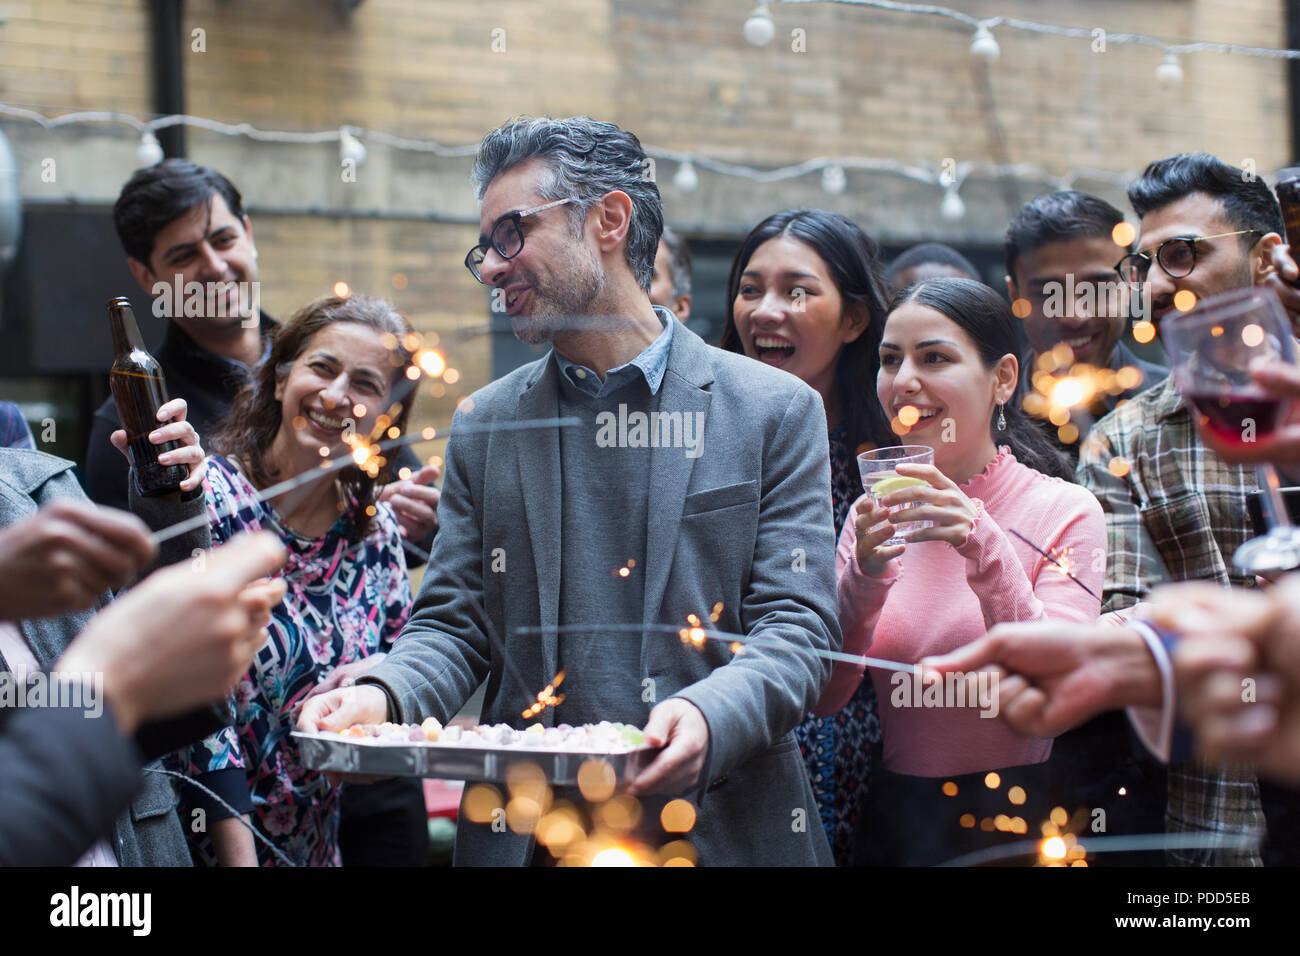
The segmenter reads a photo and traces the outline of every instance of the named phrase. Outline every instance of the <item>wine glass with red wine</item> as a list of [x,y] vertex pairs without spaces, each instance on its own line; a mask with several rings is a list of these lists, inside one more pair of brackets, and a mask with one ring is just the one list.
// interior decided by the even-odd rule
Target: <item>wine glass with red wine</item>
[[[1185,315],[1165,319],[1161,337],[1170,360],[1176,381],[1200,428],[1223,445],[1244,445],[1267,437],[1287,418],[1287,402],[1264,392],[1251,379],[1251,369],[1271,361],[1295,362],[1295,341],[1288,317],[1275,294],[1265,287],[1244,287],[1207,298]],[[1257,468],[1269,533],[1246,542],[1233,554],[1233,563],[1241,572],[1260,574],[1300,568],[1300,530],[1291,524],[1280,491],[1280,483],[1275,467],[1266,463]]]

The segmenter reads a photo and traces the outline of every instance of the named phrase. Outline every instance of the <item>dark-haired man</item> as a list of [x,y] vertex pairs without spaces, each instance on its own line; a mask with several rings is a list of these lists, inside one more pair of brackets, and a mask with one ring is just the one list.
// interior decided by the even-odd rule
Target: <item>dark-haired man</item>
[[[1126,366],[1137,368],[1142,380],[1119,394],[1100,392],[1092,406],[1075,410],[1071,418],[1079,434],[1073,441],[1062,442],[1055,427],[1047,433],[1074,462],[1094,420],[1115,408],[1115,404],[1164,379],[1169,370],[1135,356],[1121,340],[1127,324],[1129,292],[1114,272],[1114,263],[1128,247],[1115,244],[1114,229],[1124,220],[1121,212],[1102,199],[1074,190],[1063,190],[1037,197],[1025,204],[1007,229],[1004,244],[1007,289],[1030,346],[1021,360],[1018,400],[1030,393],[1038,357],[1064,342],[1071,350],[1073,363],[1118,371]],[[1111,834],[1148,833],[1162,826],[1166,799],[1164,771],[1131,746],[1127,722],[1122,714],[1109,712],[1058,737],[1050,759],[1071,807],[1084,806],[1105,811]],[[1125,858],[1126,865],[1159,861],[1158,854]]]
[[[250,369],[264,356],[274,321],[260,308],[259,257],[239,190],[220,172],[179,159],[169,159],[136,172],[123,188],[113,210],[114,223],[134,279],[151,298],[156,313],[169,317],[166,334],[154,354],[162,366],[170,395],[187,400],[189,421],[203,437],[229,412],[234,395],[248,380]],[[96,410],[85,462],[89,497],[100,503],[123,509],[127,508],[127,462],[108,439],[122,425],[111,396]],[[437,476],[437,468],[423,468],[408,447],[397,461],[412,472],[410,480],[389,485],[380,497],[393,505],[408,541],[425,542],[436,526],[437,489],[428,486]]]
[[[268,315],[257,310],[258,264],[252,228],[235,185],[218,172],[182,160],[170,159],[136,172],[124,187],[114,207],[114,222],[133,276],[154,303],[155,311],[170,318],[163,341],[156,351],[171,395],[187,399],[189,420],[203,437],[229,410],[231,401],[265,351],[265,338],[274,323]],[[96,410],[86,461],[89,496],[100,503],[125,509],[128,496],[126,462],[108,439],[122,425],[111,396]]]
[[[1108,543],[1103,609],[1122,621],[1158,579],[1215,581],[1223,585],[1252,586],[1255,580],[1231,566],[1232,554],[1252,534],[1245,497],[1257,487],[1253,469],[1223,461],[1203,444],[1172,375],[1098,421],[1081,450],[1077,477],[1099,498],[1107,519]],[[1135,253],[1124,256],[1118,267],[1122,281],[1145,284],[1157,326],[1175,310],[1174,296],[1182,290],[1199,299],[1250,284],[1271,286],[1278,294],[1295,324],[1300,313],[1300,293],[1281,280],[1277,272],[1294,267],[1282,244],[1283,225],[1277,202],[1264,182],[1205,154],[1180,154],[1152,163],[1127,192],[1140,223]],[[1249,771],[1218,771],[1197,763],[1170,766],[1167,826],[1172,831],[1204,830],[1235,833],[1264,828],[1259,786]],[[1186,864],[1257,864],[1258,855],[1228,851],[1174,850],[1169,853],[1174,862]]]
[[924,243],[908,248],[891,263],[886,273],[886,284],[894,294],[909,286],[925,279],[944,277],[959,277],[983,281],[976,267],[958,251],[942,243]]
[[1116,395],[1101,393],[1095,413],[1112,411],[1117,403],[1165,379],[1168,369],[1137,357],[1122,340],[1127,324],[1129,293],[1114,271],[1115,261],[1129,249],[1116,243],[1113,230],[1124,220],[1121,212],[1102,199],[1074,190],[1063,190],[1035,198],[1024,205],[1007,230],[1004,245],[1008,294],[1017,306],[1031,351],[1021,361],[1021,396],[1026,393],[1039,356],[1063,342],[1071,349],[1073,363],[1117,370],[1129,366],[1141,372],[1141,382]]
[[664,307],[672,311],[679,321],[686,323],[690,316],[691,308],[692,260],[687,240],[665,225],[657,250],[650,292],[650,301],[655,305]]
[[[476,392],[458,411],[447,447],[442,528],[411,618],[387,659],[350,688],[314,697],[303,709],[300,727],[334,729],[357,722],[447,720],[486,679],[483,723],[587,724],[610,720],[643,727],[648,744],[664,748],[631,780],[629,792],[643,800],[637,840],[656,848],[675,838],[658,828],[670,796],[689,792],[695,806],[689,839],[701,865],[806,865],[831,863],[830,851],[793,732],[830,676],[824,653],[839,646],[824,409],[816,392],[791,375],[708,345],[648,297],[663,217],[658,188],[643,176],[645,155],[635,136],[611,124],[580,118],[516,120],[486,136],[472,172],[481,201],[480,240],[465,259],[473,277],[502,291],[517,338],[554,346],[545,356]],[[516,866],[551,861],[552,854],[532,836],[462,819],[457,835],[457,863]],[[745,635],[742,648],[711,640],[687,647],[677,636],[682,625],[709,614],[719,631]],[[509,433],[466,433],[458,427],[554,418],[557,412],[577,425]],[[564,699],[538,713],[536,692],[564,668]]]

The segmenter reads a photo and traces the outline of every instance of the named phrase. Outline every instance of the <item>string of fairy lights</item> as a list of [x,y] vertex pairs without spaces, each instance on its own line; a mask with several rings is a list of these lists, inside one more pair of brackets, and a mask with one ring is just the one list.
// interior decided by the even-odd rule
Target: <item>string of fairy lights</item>
[[929,16],[951,20],[974,29],[970,52],[974,56],[991,61],[1000,57],[1000,48],[991,31],[998,28],[1077,39],[1108,45],[1142,45],[1158,50],[1164,55],[1156,69],[1156,80],[1173,84],[1181,83],[1183,76],[1179,55],[1195,53],[1228,53],[1260,58],[1300,59],[1300,51],[1222,42],[1171,43],[1156,36],[1130,32],[1110,32],[1101,27],[1071,27],[1005,16],[981,17],[938,5],[905,3],[892,0],[760,0],[744,24],[742,32],[748,42],[759,47],[769,45],[775,37],[775,24],[770,8],[777,3],[788,6],[827,3],[905,14]]
[[[846,191],[848,170],[894,175],[941,189],[939,212],[943,219],[956,222],[966,215],[960,189],[969,177],[1034,180],[1067,190],[1083,179],[1121,188],[1137,176],[1135,170],[1114,171],[1091,167],[1071,168],[1058,175],[1034,163],[999,164],[910,162],[878,157],[814,157],[792,165],[766,169],[725,161],[706,154],[647,146],[647,156],[676,164],[671,184],[684,193],[699,188],[699,170],[758,183],[780,182],[817,174],[824,193],[834,196]],[[1180,56],[1197,53],[1220,53],[1259,58],[1300,59],[1300,51],[1218,42],[1173,43],[1147,34],[1058,25],[1003,16],[981,18],[947,7],[880,0],[760,0],[741,27],[744,38],[757,48],[771,45],[777,32],[771,7],[831,3],[889,13],[948,20],[973,30],[969,55],[990,64],[1000,59],[1001,50],[993,31],[999,29],[1087,41],[1094,50],[1112,45],[1139,45],[1157,50],[1161,55],[1154,77],[1161,87],[1178,86],[1184,79]],[[156,132],[178,125],[257,142],[307,145],[337,143],[340,162],[361,166],[367,158],[367,143],[395,150],[427,153],[443,158],[473,157],[477,145],[446,145],[435,139],[404,137],[384,131],[348,125],[317,131],[265,130],[246,122],[230,123],[189,115],[171,115],[145,119],[117,111],[80,111],[54,116],[24,107],[0,103],[0,117],[33,122],[48,130],[87,124],[125,125],[141,135],[136,158],[142,166],[153,165],[164,157]]]
[[[704,154],[649,146],[645,151],[652,159],[672,161],[677,166],[671,181],[676,189],[689,193],[699,187],[699,168],[720,175],[768,184],[818,173],[822,190],[833,197],[846,191],[848,170],[890,174],[937,187],[941,190],[940,217],[954,222],[964,218],[965,204],[958,191],[972,174],[997,180],[1010,177],[1047,183],[1058,189],[1070,189],[1081,179],[1121,188],[1137,176],[1134,170],[1115,171],[1088,167],[1070,169],[1059,175],[1033,163],[999,164],[909,162],[877,157],[818,157],[770,170],[725,161]],[[1216,53],[1267,59],[1300,59],[1300,51],[1234,43],[1198,41],[1177,44],[1148,34],[1052,24],[1006,16],[981,17],[939,5],[896,2],[892,0],[760,0],[742,24],[742,36],[755,47],[770,46],[777,32],[771,7],[829,3],[879,12],[950,21],[972,30],[970,56],[990,64],[998,60],[1002,51],[993,31],[1003,30],[1086,41],[1094,51],[1124,45],[1148,47],[1161,53],[1153,75],[1160,86],[1172,88],[1184,80],[1180,56],[1201,53]],[[136,160],[146,167],[164,158],[157,131],[179,125],[257,142],[299,144],[337,143],[340,161],[360,166],[367,158],[367,142],[397,150],[428,153],[443,158],[472,157],[477,145],[450,146],[431,138],[414,138],[348,125],[317,131],[264,130],[246,122],[230,123],[188,115],[159,116],[148,120],[117,111],[81,111],[55,116],[18,106],[0,104],[0,117],[30,121],[48,129],[87,124],[118,124],[134,129],[140,136]]]
[[[846,192],[848,170],[896,175],[943,189],[940,215],[949,222],[963,219],[966,207],[958,191],[971,174],[991,178],[1013,177],[1045,182],[1066,190],[1082,179],[1121,188],[1137,176],[1135,170],[1119,172],[1092,167],[1077,167],[1057,175],[1034,163],[999,164],[953,163],[945,165],[927,160],[910,162],[874,157],[816,157],[791,165],[766,169],[721,160],[705,154],[646,146],[645,153],[654,160],[665,160],[677,164],[671,182],[681,192],[693,192],[699,187],[699,170],[765,184],[797,179],[819,173],[821,189],[830,196]],[[243,137],[255,142],[306,145],[337,143],[340,162],[359,167],[367,160],[367,142],[396,150],[428,153],[444,158],[472,157],[478,145],[448,146],[435,139],[417,139],[397,136],[385,131],[345,125],[335,129],[308,132],[260,129],[247,122],[233,124],[191,115],[169,115],[146,120],[127,113],[112,111],[82,111],[53,116],[33,109],[0,103],[0,118],[31,122],[50,130],[87,125],[115,125],[128,127],[141,135],[135,157],[142,168],[156,164],[165,156],[156,131],[179,125],[230,137]]]

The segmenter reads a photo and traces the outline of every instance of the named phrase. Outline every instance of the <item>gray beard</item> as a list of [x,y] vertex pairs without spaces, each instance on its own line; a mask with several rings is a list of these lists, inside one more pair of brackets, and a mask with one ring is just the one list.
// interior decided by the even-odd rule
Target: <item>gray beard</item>
[[[593,327],[599,323],[590,322],[591,306],[603,294],[606,284],[605,274],[594,257],[588,256],[580,269],[575,270],[569,283],[562,287],[562,292],[548,296],[550,300],[539,313],[512,320],[512,328],[517,339],[528,345],[541,345],[550,343],[557,332],[569,331]],[[535,299],[538,291],[534,286],[533,293]]]

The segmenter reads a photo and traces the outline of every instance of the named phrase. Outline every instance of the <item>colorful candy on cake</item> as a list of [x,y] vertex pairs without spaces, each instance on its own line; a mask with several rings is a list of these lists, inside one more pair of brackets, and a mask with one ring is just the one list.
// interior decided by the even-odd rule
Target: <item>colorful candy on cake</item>
[[542,749],[546,750],[612,754],[625,753],[645,746],[645,739],[641,730],[635,726],[605,721],[576,727],[566,724],[550,727],[535,723],[522,731],[505,724],[479,725],[467,730],[456,724],[445,726],[430,716],[422,724],[402,724],[390,723],[354,725],[337,733],[342,737],[371,744],[404,745],[427,743],[474,748]]

